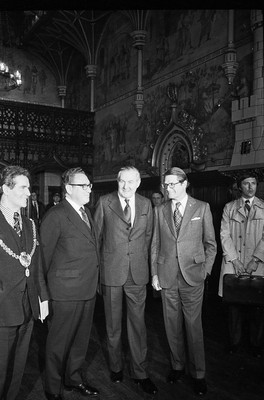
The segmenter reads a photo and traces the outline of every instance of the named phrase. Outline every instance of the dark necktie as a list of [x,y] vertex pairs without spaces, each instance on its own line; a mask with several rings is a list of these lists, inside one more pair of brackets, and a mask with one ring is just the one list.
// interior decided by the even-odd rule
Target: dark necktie
[[33,201],[33,207],[34,207],[36,211],[36,215],[37,219],[39,218],[38,205],[36,201]]
[[91,226],[87,215],[83,207],[81,207],[80,210],[82,217],[83,220],[89,228],[90,230],[91,228]]
[[14,214],[14,225],[13,227],[16,232],[19,235],[17,236],[21,236],[21,230],[20,223],[19,214],[20,213],[16,212]]
[[181,204],[180,202],[177,202],[175,206],[174,216],[175,230],[176,228],[177,237],[179,232],[180,228],[182,219],[182,216],[179,210],[179,208]]
[[248,215],[250,211],[250,207],[251,209],[250,205],[250,201],[248,200],[246,200],[245,203],[245,210],[248,217]]
[[125,199],[126,205],[124,209],[124,213],[126,221],[130,224],[131,224],[131,208],[129,204],[129,199]]

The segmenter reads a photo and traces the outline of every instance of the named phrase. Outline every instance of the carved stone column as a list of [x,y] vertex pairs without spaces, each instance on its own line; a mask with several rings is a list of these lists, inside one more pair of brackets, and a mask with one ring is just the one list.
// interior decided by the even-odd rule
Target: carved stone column
[[143,46],[145,45],[147,32],[144,30],[136,30],[131,33],[131,35],[133,39],[133,47],[137,48],[138,54],[138,79],[136,97],[134,104],[137,112],[138,117],[141,117],[144,104],[144,99],[142,82],[143,68]]
[[97,65],[91,64],[85,66],[86,74],[86,75],[90,80],[91,85],[90,88],[90,111],[93,112],[94,112],[95,108],[95,93],[94,80],[97,74]]
[[66,85],[61,85],[57,87],[58,91],[58,94],[61,100],[61,107],[64,108],[65,106],[66,88],[67,89]]
[[226,76],[228,80],[228,84],[231,85],[236,74],[238,68],[238,64],[236,61],[236,51],[234,43],[234,10],[228,10],[228,42],[227,49],[225,55],[225,63],[222,65],[224,69],[225,73]]
[[262,10],[251,10],[251,28],[254,36],[253,53],[253,95],[255,95],[257,100],[256,109],[255,119],[253,123],[253,133],[252,131],[253,146],[255,150],[262,150],[262,154],[258,153],[256,157],[258,162],[263,161],[263,145],[260,147],[264,132],[264,81],[263,70],[264,72],[263,63],[263,14]]

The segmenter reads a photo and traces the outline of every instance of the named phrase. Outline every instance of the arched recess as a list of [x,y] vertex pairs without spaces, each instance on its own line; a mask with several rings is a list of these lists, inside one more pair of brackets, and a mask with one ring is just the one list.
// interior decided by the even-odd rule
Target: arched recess
[[193,160],[193,155],[192,144],[185,130],[181,126],[174,123],[170,123],[166,129],[162,132],[155,145],[152,157],[152,166],[156,168],[159,172],[159,176],[163,176],[164,172],[172,166],[177,166],[185,170],[189,169],[190,166]]

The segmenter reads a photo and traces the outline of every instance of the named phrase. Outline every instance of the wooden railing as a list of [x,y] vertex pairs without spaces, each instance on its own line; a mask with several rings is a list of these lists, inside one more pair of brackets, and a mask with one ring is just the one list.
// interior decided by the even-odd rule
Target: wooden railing
[[55,162],[64,167],[71,167],[77,164],[90,172],[92,171],[93,163],[93,143],[94,113],[53,107],[0,100],[0,162],[3,164],[17,164],[29,169],[34,169],[40,165],[48,165]]

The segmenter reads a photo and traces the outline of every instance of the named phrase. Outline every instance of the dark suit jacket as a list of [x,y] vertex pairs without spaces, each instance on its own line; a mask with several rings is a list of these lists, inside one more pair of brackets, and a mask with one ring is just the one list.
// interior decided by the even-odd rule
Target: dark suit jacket
[[[27,284],[29,298],[33,315],[36,320],[39,316],[39,308],[38,295],[42,301],[48,300],[48,294],[45,282],[42,266],[39,242],[38,240],[36,249],[29,267],[30,274],[29,278],[25,276],[25,269],[18,260],[6,253],[0,245],[0,326],[16,326],[22,324],[24,318],[22,302],[22,297]],[[15,254],[19,255],[23,250],[30,255],[33,245],[33,235],[32,222],[26,217],[22,215],[22,241],[14,230],[7,222],[0,210],[0,238]]]
[[162,288],[169,288],[176,278],[177,273],[176,260],[184,278],[189,285],[196,286],[202,282],[211,271],[217,251],[213,222],[209,204],[195,199],[188,195],[188,199],[182,221],[179,236],[177,236],[173,219],[171,201],[167,201],[163,204],[155,209],[154,228],[151,250],[151,263],[152,275],[158,275],[159,281]]
[[134,282],[139,285],[143,285],[147,283],[149,279],[149,272],[148,255],[153,223],[153,213],[150,200],[136,193],[135,198],[135,221],[131,230],[125,219],[122,207],[116,191],[100,198],[97,205],[94,217],[95,225],[102,243],[101,250],[101,282],[106,285],[113,286],[121,286],[126,282],[130,265],[131,271]]
[[44,265],[51,297],[53,300],[66,301],[88,300],[94,297],[98,282],[98,269],[99,261],[98,242],[96,236],[92,219],[89,210],[85,208],[89,218],[92,229],[91,231],[78,214],[65,198],[61,203],[50,209],[44,216],[40,229],[41,241],[43,248]]

